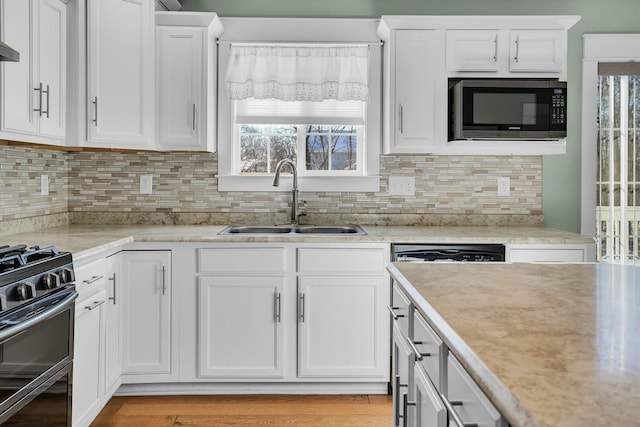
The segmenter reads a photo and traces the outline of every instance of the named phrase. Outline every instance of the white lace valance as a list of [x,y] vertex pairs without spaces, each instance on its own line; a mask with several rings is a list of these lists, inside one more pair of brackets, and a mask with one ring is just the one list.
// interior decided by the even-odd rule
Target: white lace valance
[[320,101],[331,99],[342,101],[351,100],[368,101],[368,46],[334,46],[232,45],[226,78],[228,97],[233,100],[240,100],[249,98],[260,99],[277,99],[287,101]]

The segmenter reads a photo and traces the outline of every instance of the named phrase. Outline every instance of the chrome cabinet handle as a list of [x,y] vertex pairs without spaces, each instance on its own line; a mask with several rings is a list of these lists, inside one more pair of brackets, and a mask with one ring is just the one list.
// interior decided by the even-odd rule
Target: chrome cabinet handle
[[496,62],[497,62],[498,48],[498,36],[496,35],[494,39],[494,52],[493,61]]
[[112,300],[114,305],[116,305],[116,274],[114,271],[113,276],[114,277],[109,277],[108,280],[113,282],[113,295],[112,297],[108,297],[109,300]]
[[97,276],[92,276],[90,279],[86,279],[81,283],[86,284],[90,284],[95,282],[105,277],[103,276],[105,275],[99,275]]
[[397,320],[398,318],[405,317],[405,315],[403,314],[398,314],[393,310],[397,310],[400,308],[398,307],[387,306],[387,308],[394,320]]
[[93,101],[92,102],[94,105],[94,117],[92,120],[97,127],[98,123],[98,98],[99,97],[95,96]]
[[34,88],[34,91],[37,91],[39,95],[39,106],[38,108],[34,108],[34,111],[38,112],[40,117],[43,115],[42,106],[43,98],[42,100],[43,92],[43,84],[41,83],[39,83],[39,87]]
[[94,303],[92,305],[83,307],[85,308],[85,309],[90,311],[100,306],[105,303],[105,300],[100,300],[102,301],[94,301]]
[[165,295],[166,293],[166,266],[163,265],[162,268],[162,295]]
[[305,294],[301,292],[299,300],[300,304],[300,322],[304,323],[305,321]]
[[197,130],[197,107],[195,103],[192,106],[192,130]]
[[41,115],[46,114],[46,117],[49,118],[49,114],[50,98],[50,87],[48,84],[46,87],[46,90],[44,90],[40,93],[42,94],[46,93],[46,113],[45,111],[41,111]]
[[403,397],[403,427],[407,427],[408,425],[408,407],[411,406],[415,406],[416,402],[415,401],[411,402],[408,400],[408,394],[404,392]]
[[462,406],[462,402],[450,402],[444,394],[440,393],[440,396],[442,400],[449,415],[449,419],[453,421],[457,427],[478,427],[478,424],[474,423],[464,423],[460,417],[456,412],[452,406],[457,405]]
[[515,41],[515,46],[516,48],[514,60],[517,64],[519,61],[519,35],[517,35]]
[[401,104],[399,104],[399,128],[401,135],[403,132],[403,115],[404,117],[403,110],[403,105]]
[[281,294],[277,292],[274,295],[274,304],[275,322],[280,323],[281,321]]
[[419,349],[415,345],[419,345],[424,343],[420,341],[414,341],[411,339],[407,337],[407,341],[412,350],[415,354],[415,359],[418,361],[422,361],[424,357],[429,357],[433,355],[430,353],[421,353]]

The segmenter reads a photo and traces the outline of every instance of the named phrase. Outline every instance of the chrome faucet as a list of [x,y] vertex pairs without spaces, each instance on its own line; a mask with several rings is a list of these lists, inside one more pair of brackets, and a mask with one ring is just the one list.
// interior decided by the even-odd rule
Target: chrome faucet
[[298,194],[299,192],[298,187],[297,172],[295,164],[292,160],[288,159],[282,159],[277,165],[275,170],[275,174],[272,185],[275,187],[279,187],[279,182],[281,170],[283,166],[288,165],[292,172],[293,177],[292,192],[291,219],[291,224],[295,225],[299,225],[299,217],[306,215],[304,208],[299,210],[298,203]]

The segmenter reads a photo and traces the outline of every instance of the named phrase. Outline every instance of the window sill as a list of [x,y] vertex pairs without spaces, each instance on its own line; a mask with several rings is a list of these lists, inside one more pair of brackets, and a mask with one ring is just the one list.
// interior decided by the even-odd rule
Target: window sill
[[[298,177],[299,191],[316,192],[380,192],[380,176],[364,176],[362,177]],[[248,176],[226,175],[224,176],[218,175],[218,191],[253,191],[257,192],[290,191],[292,186],[292,178],[289,176],[281,176],[280,182],[280,186],[276,188],[272,186],[273,176]]]

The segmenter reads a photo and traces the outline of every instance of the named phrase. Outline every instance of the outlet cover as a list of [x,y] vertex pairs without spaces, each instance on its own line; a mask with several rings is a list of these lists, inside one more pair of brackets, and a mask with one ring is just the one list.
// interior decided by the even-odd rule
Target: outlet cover
[[415,177],[395,176],[389,176],[389,194],[392,195],[415,196]]
[[40,179],[41,189],[41,195],[45,196],[49,195],[49,179],[48,175],[41,175]]
[[139,190],[140,194],[152,194],[152,181],[153,175],[141,175],[140,178],[140,188]]
[[510,194],[510,178],[508,177],[498,177],[497,180],[497,195],[500,196],[509,196]]

